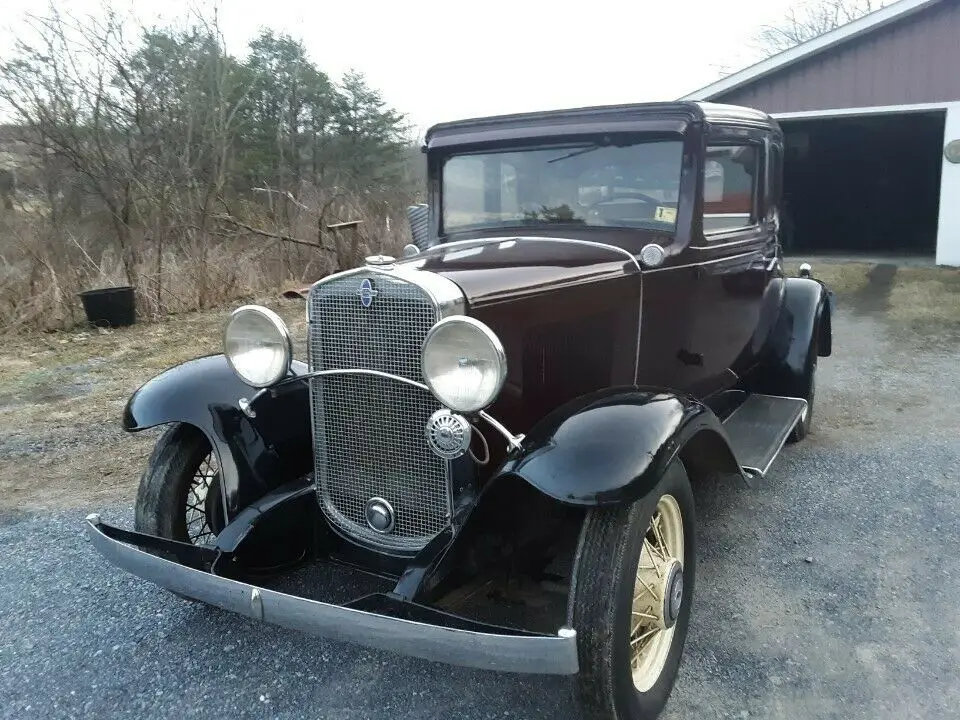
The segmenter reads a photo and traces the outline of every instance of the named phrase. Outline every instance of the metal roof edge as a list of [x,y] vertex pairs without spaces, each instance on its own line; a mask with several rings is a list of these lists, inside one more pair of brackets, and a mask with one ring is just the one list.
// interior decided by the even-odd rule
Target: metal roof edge
[[741,87],[826,50],[874,31],[940,2],[942,0],[901,0],[832,30],[822,35],[772,56],[684,96],[678,99],[682,101],[701,101],[708,100]]
[[686,115],[690,120],[701,121],[705,120],[703,110],[698,103],[682,101],[660,101],[656,102],[603,105],[556,109],[467,118],[433,124],[425,131],[425,142],[428,146],[437,135],[442,134],[474,131],[527,123],[554,120],[562,124],[571,124],[602,120],[608,121],[612,118],[629,119],[640,112],[650,118],[654,112],[659,112],[663,115],[676,114]]

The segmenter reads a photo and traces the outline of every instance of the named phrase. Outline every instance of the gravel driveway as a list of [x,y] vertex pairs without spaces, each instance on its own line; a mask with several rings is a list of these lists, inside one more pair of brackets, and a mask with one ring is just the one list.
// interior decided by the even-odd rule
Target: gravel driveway
[[[960,354],[955,346],[928,347],[896,339],[880,319],[843,310],[835,322],[836,355],[821,362],[815,433],[803,443],[786,449],[766,480],[753,489],[732,485],[697,487],[701,556],[692,625],[680,676],[664,719],[716,718],[960,718],[960,476]],[[503,675],[448,667],[312,638],[182,601],[103,563],[82,538],[80,520],[91,508],[76,511],[0,517],[0,713],[9,718],[110,717],[205,717],[480,719],[485,718],[575,718],[570,679]],[[105,509],[104,519],[130,521],[130,506]]]

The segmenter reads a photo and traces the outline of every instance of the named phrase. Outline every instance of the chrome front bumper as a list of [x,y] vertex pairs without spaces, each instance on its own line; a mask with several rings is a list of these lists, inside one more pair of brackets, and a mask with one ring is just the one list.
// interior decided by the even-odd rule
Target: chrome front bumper
[[87,534],[94,547],[111,563],[128,572],[179,594],[255,619],[325,637],[449,664],[506,672],[571,675],[578,672],[577,637],[573,628],[561,628],[556,636],[507,635],[445,627],[317,601],[225,578],[168,560],[107,536],[98,515],[87,517]]

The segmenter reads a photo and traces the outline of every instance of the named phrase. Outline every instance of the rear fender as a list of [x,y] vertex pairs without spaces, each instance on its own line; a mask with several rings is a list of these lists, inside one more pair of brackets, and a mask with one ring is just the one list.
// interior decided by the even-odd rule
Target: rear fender
[[[123,414],[123,428],[131,433],[160,425],[176,422],[193,424],[206,435],[216,453],[220,466],[222,487],[228,518],[232,518],[243,508],[282,484],[308,473],[312,465],[308,385],[306,381],[287,383],[273,392],[263,393],[252,408],[254,418],[240,411],[239,399],[253,397],[256,389],[242,382],[230,367],[224,355],[213,355],[192,360],[171,368],[148,381],[129,398]],[[292,370],[295,375],[307,373],[307,365],[294,361]]]
[[832,295],[823,283],[809,278],[787,278],[784,299],[779,318],[769,339],[769,344],[758,367],[745,378],[743,385],[747,391],[795,397],[805,397],[809,389],[809,370],[814,359],[813,353],[824,358],[832,354],[832,318],[833,300]]
[[[742,474],[720,421],[710,409],[691,396],[663,389],[630,387],[609,389],[583,396],[557,409],[534,427],[524,440],[520,449],[510,456],[494,477],[513,475],[521,478],[548,496],[565,504],[577,506],[599,506],[634,501],[651,491],[671,461],[680,454],[682,458],[712,472]],[[698,452],[688,453],[694,447]]]

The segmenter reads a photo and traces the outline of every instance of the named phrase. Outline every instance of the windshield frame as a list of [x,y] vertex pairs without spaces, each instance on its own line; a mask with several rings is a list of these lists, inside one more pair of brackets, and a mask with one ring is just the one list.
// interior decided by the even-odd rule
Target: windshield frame
[[[510,230],[520,230],[539,234],[552,229],[585,232],[619,232],[664,234],[678,238],[688,235],[687,229],[680,226],[686,214],[683,207],[689,204],[688,171],[694,161],[687,132],[664,132],[637,130],[612,133],[598,133],[580,134],[564,137],[549,137],[509,142],[469,144],[448,146],[432,158],[431,189],[434,196],[436,212],[435,225],[439,238],[447,237],[499,233]],[[570,158],[608,147],[625,148],[652,143],[677,143],[680,149],[676,170],[676,200],[664,203],[675,203],[675,218],[672,224],[656,222],[644,224],[591,223],[582,218],[567,221],[555,219],[504,219],[447,228],[447,194],[444,173],[448,162],[455,158],[473,155],[504,154],[532,151],[549,151],[557,156],[546,162],[563,162]]]

